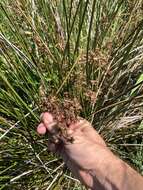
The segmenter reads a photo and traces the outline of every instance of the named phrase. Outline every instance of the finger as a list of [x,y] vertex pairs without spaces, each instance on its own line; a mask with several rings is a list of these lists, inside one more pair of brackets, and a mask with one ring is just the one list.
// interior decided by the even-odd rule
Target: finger
[[55,143],[54,142],[48,141],[48,150],[54,153],[55,153],[57,148]]
[[85,185],[87,186],[92,179],[91,178],[90,174],[87,174],[89,173],[83,170],[81,170],[80,166],[78,166],[72,159],[71,160],[67,154],[63,154],[62,156],[64,161],[69,169],[73,172],[72,173],[76,179],[80,180],[80,182],[81,182]]
[[48,148],[51,152],[56,153],[59,157],[59,155],[62,156],[65,154],[64,151],[64,145],[62,141],[60,141],[57,143],[55,143],[54,140],[53,142],[51,138],[48,142]]
[[46,128],[44,124],[42,123],[40,123],[37,128],[37,132],[41,135],[44,135],[46,132]]
[[46,112],[42,113],[40,117],[42,122],[46,125],[53,122],[53,118],[52,114],[49,113],[49,112]]
[[55,133],[57,132],[57,125],[55,124],[57,124],[54,120],[52,115],[50,113],[46,112],[44,113],[42,113],[41,118],[41,120],[50,133],[54,134]]
[[81,125],[82,127],[85,122],[86,121],[82,119],[80,120],[79,121],[75,123],[70,125],[69,128],[69,129],[74,130],[81,128]]
[[79,171],[80,180],[86,187],[91,188],[93,187],[94,183],[93,177],[89,172],[88,170],[88,172],[81,169]]
[[83,119],[80,120],[76,123],[71,125],[69,128],[73,130],[75,132],[79,134],[80,131],[82,134],[82,135],[87,136],[85,137],[96,143],[106,146],[106,143],[105,142],[97,132],[91,125],[87,120]]

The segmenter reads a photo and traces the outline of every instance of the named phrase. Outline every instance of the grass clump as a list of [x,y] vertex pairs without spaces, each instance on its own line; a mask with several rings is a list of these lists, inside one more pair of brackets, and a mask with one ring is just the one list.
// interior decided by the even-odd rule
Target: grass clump
[[[140,124],[143,119],[143,110],[142,106],[143,94],[143,82],[142,78],[143,68],[143,56],[142,52],[143,48],[143,18],[142,20],[143,9],[142,0],[120,0],[116,1],[110,0],[105,1],[93,0],[71,0],[67,1],[63,0],[56,1],[50,0],[2,0],[0,3],[1,8],[0,15],[1,22],[0,29],[1,30],[0,37],[1,50],[0,65],[0,110],[1,114],[0,119],[1,146],[0,149],[1,154],[0,158],[1,166],[0,189],[80,189],[84,189],[73,177],[65,167],[60,159],[54,157],[47,149],[47,138],[42,138],[36,134],[35,130],[41,112],[47,110],[47,103],[54,96],[58,102],[76,102],[79,108],[75,114],[85,118],[92,123],[94,127],[98,130],[112,149],[123,158],[134,166],[141,172],[143,171],[142,148],[141,149],[143,131]],[[55,103],[59,110],[61,103]],[[71,105],[68,114],[73,110]]]

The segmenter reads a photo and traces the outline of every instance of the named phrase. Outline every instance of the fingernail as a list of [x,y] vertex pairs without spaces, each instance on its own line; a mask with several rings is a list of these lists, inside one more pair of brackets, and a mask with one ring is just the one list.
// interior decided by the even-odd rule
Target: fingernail
[[42,123],[38,125],[40,126],[37,127],[37,131],[40,135],[44,135],[46,132],[46,128]]

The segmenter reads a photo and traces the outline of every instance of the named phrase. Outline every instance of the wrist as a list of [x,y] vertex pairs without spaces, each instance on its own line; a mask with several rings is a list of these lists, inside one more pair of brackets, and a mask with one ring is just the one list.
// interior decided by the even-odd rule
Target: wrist
[[89,171],[89,172],[92,177],[92,183],[90,187],[92,189],[97,189],[95,188],[104,189],[118,189],[121,185],[124,179],[123,176],[123,174],[126,169],[126,165],[123,161],[118,158],[108,149],[106,149],[104,153],[100,159],[97,159],[99,160],[95,162],[95,164],[94,168]]
[[93,170],[90,171],[90,175],[92,176],[92,185],[89,187],[94,190],[96,189],[96,188],[109,190],[112,189],[117,189],[128,190],[128,189],[132,190],[137,189],[137,190],[141,190],[143,185],[143,178],[134,170],[127,164],[123,161],[117,157],[110,151],[103,157],[105,158],[100,160],[102,161],[96,165]]

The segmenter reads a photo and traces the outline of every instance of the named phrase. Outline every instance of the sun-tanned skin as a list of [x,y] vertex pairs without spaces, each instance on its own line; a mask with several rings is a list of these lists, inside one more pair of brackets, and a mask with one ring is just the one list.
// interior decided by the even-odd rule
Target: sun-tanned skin
[[[67,132],[69,136],[73,137],[74,141],[72,143],[63,138],[62,140],[62,144],[49,143],[49,147],[51,151],[55,152],[61,156],[75,177],[81,181],[87,188],[94,190],[143,190],[143,177],[141,176],[134,170],[128,165],[120,159],[114,155],[106,145],[104,141],[101,137],[91,125],[87,120],[81,120],[76,123],[71,125],[67,128]],[[52,128],[53,116],[47,112],[42,114],[41,122],[37,128],[37,132],[44,135],[46,132],[51,133],[53,129]]]

